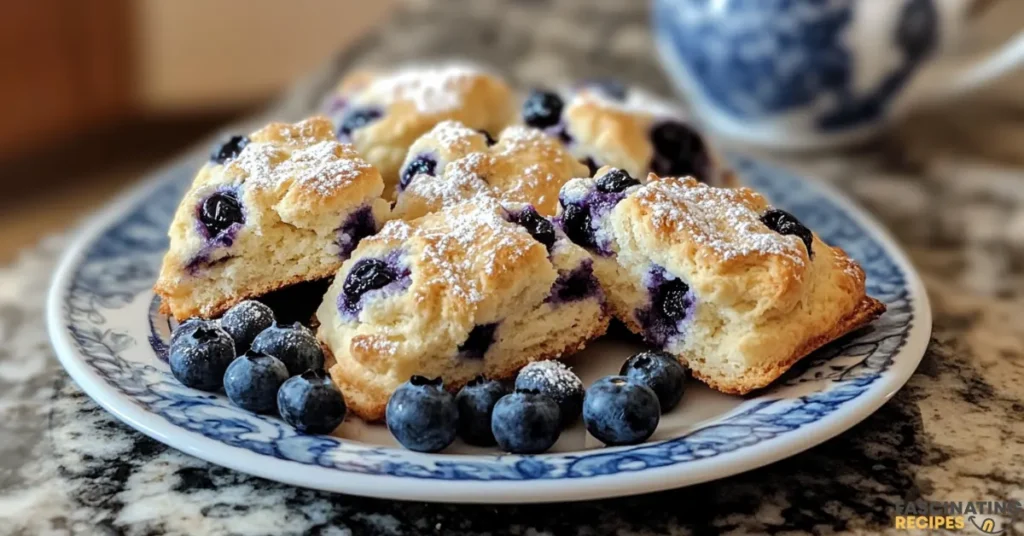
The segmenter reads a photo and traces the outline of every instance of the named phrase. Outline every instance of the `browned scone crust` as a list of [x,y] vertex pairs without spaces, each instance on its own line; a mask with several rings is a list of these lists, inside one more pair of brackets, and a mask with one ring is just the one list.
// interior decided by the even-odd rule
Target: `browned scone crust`
[[[596,280],[589,286],[593,291],[567,299],[555,299],[558,282],[580,270],[589,275],[590,256],[563,236],[559,236],[550,252],[520,226],[510,221],[510,211],[520,210],[483,198],[451,206],[411,222],[392,220],[375,236],[365,239],[340,269],[317,314],[317,337],[333,356],[330,372],[354,414],[370,422],[382,419],[390,393],[413,375],[442,378],[447,388],[455,390],[479,374],[495,378],[508,378],[529,362],[560,357],[579,349],[591,339],[605,333],[609,318]],[[397,276],[384,286],[359,295],[354,303],[343,290],[345,282],[357,264],[382,259]],[[463,349],[476,327],[496,326],[482,355],[466,356]]]
[[[798,236],[778,234],[759,219],[771,207],[763,197],[748,188],[729,189],[708,187],[692,179],[658,178],[652,174],[647,185],[631,187],[607,214],[594,217],[595,233],[607,241],[611,254],[593,254],[595,271],[605,290],[612,313],[630,329],[677,356],[691,367],[695,376],[717,390],[738,395],[767,386],[801,358],[825,344],[872,321],[886,310],[883,304],[865,294],[865,272],[839,248],[830,247],[814,234],[812,243],[813,257]],[[657,340],[664,331],[648,331],[643,315],[652,310],[652,290],[659,276],[662,282],[680,278],[688,287],[689,304],[685,319],[663,340]],[[573,180],[562,189],[563,202],[571,204],[594,194],[594,180]]]
[[[342,242],[350,239],[340,226],[359,210],[368,211],[377,227],[388,217],[388,205],[381,197],[383,182],[377,170],[359,157],[351,145],[337,142],[330,120],[317,116],[296,124],[272,123],[248,136],[250,141],[237,157],[222,164],[207,162],[200,170],[179,205],[168,232],[170,244],[153,291],[162,297],[161,310],[180,320],[194,316],[211,317],[221,313],[242,300],[262,295],[296,283],[327,278],[334,274],[346,254],[341,249]],[[231,192],[240,204],[245,221],[211,238],[197,217],[202,203],[216,192]]]

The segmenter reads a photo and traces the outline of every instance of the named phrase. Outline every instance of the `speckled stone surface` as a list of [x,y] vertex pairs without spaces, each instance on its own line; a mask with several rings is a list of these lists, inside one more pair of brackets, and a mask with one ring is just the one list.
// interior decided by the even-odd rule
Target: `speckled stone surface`
[[[1024,107],[978,101],[913,118],[873,145],[846,153],[784,158],[784,163],[844,189],[888,225],[925,277],[935,313],[933,340],[918,372],[893,400],[861,424],[817,448],[765,468],[717,482],[640,497],[565,505],[507,506],[450,506],[376,500],[308,491],[243,475],[199,461],[128,429],[88,399],[60,369],[48,344],[42,317],[49,275],[66,239],[50,239],[0,271],[0,534],[717,534],[890,532],[894,504],[907,500],[1024,500]],[[666,94],[669,90],[652,55],[644,8],[616,0],[549,2],[478,1],[411,4],[386,26],[290,93],[269,115],[290,120],[317,106],[324,91],[349,66],[458,55],[492,63],[521,84],[558,82],[568,78],[612,75]],[[1007,533],[1024,533],[1024,521],[1006,525]]]

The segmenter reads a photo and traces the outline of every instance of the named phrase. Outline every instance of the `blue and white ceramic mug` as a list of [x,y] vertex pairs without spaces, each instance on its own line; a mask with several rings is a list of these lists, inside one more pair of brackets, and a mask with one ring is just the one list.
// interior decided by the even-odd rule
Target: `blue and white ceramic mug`
[[1020,32],[999,50],[964,67],[949,69],[949,62],[939,61],[943,53],[960,40],[978,0],[654,0],[653,25],[658,51],[671,78],[693,106],[695,115],[710,129],[726,137],[766,147],[799,149],[833,146],[862,140],[876,133],[894,117],[923,102],[954,96],[989,82],[1020,64],[1024,56],[1024,32]]

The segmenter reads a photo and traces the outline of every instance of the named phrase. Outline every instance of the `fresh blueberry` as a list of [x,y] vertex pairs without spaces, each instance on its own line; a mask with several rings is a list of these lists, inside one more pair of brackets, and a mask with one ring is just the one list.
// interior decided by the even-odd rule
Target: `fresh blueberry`
[[440,378],[431,380],[420,376],[413,376],[409,381],[402,384],[391,396],[386,407],[386,415],[387,427],[396,440],[408,449],[421,452],[436,452],[445,448],[453,442],[457,433],[459,421],[458,409],[454,397],[444,389]]
[[485,136],[486,142],[488,146],[492,146],[496,144],[497,140],[493,138],[489,132],[483,129],[479,129],[476,131]]
[[216,326],[216,323],[211,321],[196,317],[192,317],[179,324],[172,333],[170,338],[169,345],[174,345],[176,341],[185,335],[191,334],[196,329],[201,326]]
[[201,204],[199,218],[210,236],[215,236],[227,229],[233,224],[244,222],[244,217],[239,200],[233,192],[226,191],[214,193]]
[[354,303],[358,302],[362,295],[371,290],[382,288],[396,279],[397,275],[394,271],[383,259],[365,258],[358,260],[346,277],[343,284],[343,292],[350,302]]
[[495,439],[491,427],[491,418],[495,404],[510,391],[507,385],[499,381],[486,379],[482,376],[478,376],[461,389],[456,397],[459,419],[458,431],[460,436],[468,444],[480,446],[491,446],[495,444]]
[[528,95],[522,107],[522,114],[524,122],[528,125],[537,128],[544,128],[552,126],[559,122],[564,104],[562,99],[557,93],[539,89],[532,89]]
[[608,445],[625,445],[641,443],[653,434],[659,422],[661,411],[657,395],[648,386],[633,382],[622,376],[609,376],[596,381],[587,391],[583,406],[583,416],[587,429],[594,437]]
[[221,328],[233,337],[236,352],[240,354],[247,352],[256,336],[271,326],[275,320],[273,311],[268,305],[252,300],[247,300],[237,304],[224,314],[220,321]]
[[768,227],[774,231],[784,235],[794,235],[800,238],[804,243],[807,249],[809,257],[813,258],[812,244],[813,242],[813,233],[789,212],[779,209],[768,209],[762,216],[761,221]]
[[666,412],[670,411],[677,406],[684,393],[684,384],[689,372],[673,355],[659,351],[645,351],[630,357],[621,367],[620,374],[629,380],[646,386],[652,389],[657,395],[661,411]]
[[362,109],[354,109],[345,114],[338,129],[340,134],[344,136],[350,136],[352,132],[367,125],[380,118],[382,114],[379,110],[364,108]]
[[215,391],[222,387],[225,370],[236,356],[232,339],[228,333],[211,324],[197,326],[194,330],[179,337],[171,346],[169,352],[169,363],[172,373],[183,385],[206,391]]
[[683,123],[676,121],[668,121],[655,126],[651,132],[651,140],[654,147],[654,156],[651,163],[651,170],[662,176],[693,176],[699,180],[705,180],[708,169],[708,156],[703,139],[699,134]]
[[622,192],[632,186],[641,184],[640,181],[630,176],[626,171],[619,169],[612,169],[600,177],[596,181],[596,186],[599,191],[609,193],[615,193]]
[[561,429],[559,405],[549,397],[536,391],[517,391],[501,398],[494,406],[491,421],[491,431],[497,443],[502,450],[517,454],[537,454],[545,452],[552,447],[559,437]]
[[592,226],[590,213],[584,208],[578,205],[570,204],[564,207],[561,217],[563,230],[570,240],[578,245],[588,248],[592,248],[596,246],[591,227]]
[[237,406],[256,413],[272,413],[276,408],[276,399],[279,388],[288,378],[287,367],[278,359],[272,356],[249,352],[235,359],[228,367],[223,378],[224,388],[229,399]]
[[235,135],[229,137],[213,150],[210,156],[211,161],[219,164],[223,164],[232,159],[236,158],[250,141],[247,136],[239,135]]
[[408,186],[415,176],[422,174],[433,176],[435,173],[437,165],[437,160],[433,157],[429,155],[420,155],[415,158],[402,170],[399,185],[400,189],[404,189]]
[[275,324],[261,332],[253,341],[251,347],[252,351],[276,357],[284,363],[288,370],[290,377],[311,369],[322,369],[324,365],[324,357],[322,349],[311,331],[297,322],[291,325],[281,325]]
[[344,421],[347,410],[344,398],[327,373],[321,369],[306,371],[285,381],[277,393],[277,405],[278,411],[283,420],[294,427],[300,432],[314,434],[329,434]]
[[566,366],[558,361],[548,360],[534,362],[524,367],[519,373],[515,382],[515,387],[517,391],[534,390],[549,397],[559,405],[562,427],[572,424],[580,415],[584,397],[584,389],[582,381]]
[[688,297],[689,286],[680,279],[672,279],[667,281],[658,288],[654,300],[654,306],[656,311],[658,311],[667,318],[673,321],[678,322],[685,319],[692,300]]
[[525,228],[534,239],[541,243],[549,250],[554,244],[556,238],[554,225],[547,219],[540,215],[532,206],[528,206],[517,214],[514,219],[517,224]]

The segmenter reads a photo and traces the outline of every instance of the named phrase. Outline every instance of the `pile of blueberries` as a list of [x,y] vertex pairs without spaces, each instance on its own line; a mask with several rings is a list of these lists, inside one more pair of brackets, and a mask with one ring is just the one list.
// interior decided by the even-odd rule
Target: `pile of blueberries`
[[343,396],[324,370],[324,354],[312,331],[301,324],[278,325],[271,307],[256,301],[244,301],[231,308],[220,320],[188,319],[173,331],[168,354],[172,374],[185,386],[216,393],[221,387],[234,405],[256,413],[277,413],[300,432],[318,434],[330,433],[343,421],[347,411]]
[[386,421],[391,434],[407,449],[423,452],[435,452],[444,449],[459,436],[468,444],[479,446],[498,445],[502,450],[517,454],[535,454],[545,452],[554,445],[563,429],[582,416],[589,433],[607,445],[626,445],[643,443],[655,432],[662,413],[673,409],[681,400],[689,371],[673,356],[664,352],[646,351],[630,357],[622,366],[619,375],[603,377],[585,391],[582,381],[564,365],[555,361],[532,363],[521,370],[512,388],[502,382],[478,377],[463,387],[455,397],[444,389],[441,380],[414,376],[393,393],[386,407]]

